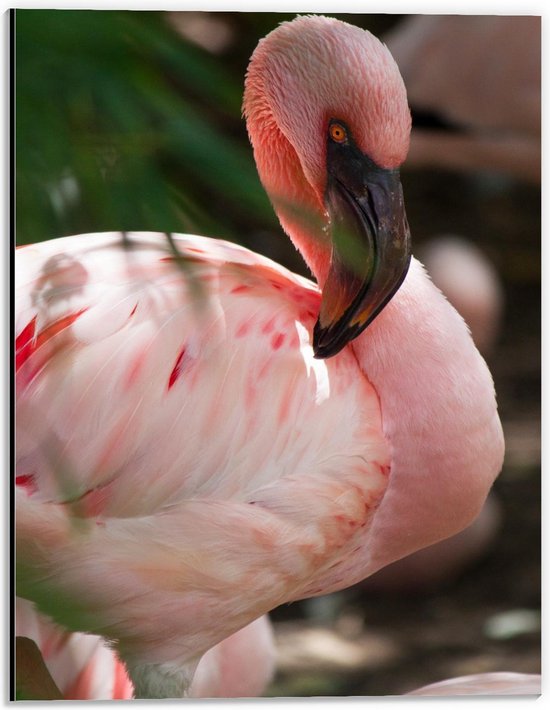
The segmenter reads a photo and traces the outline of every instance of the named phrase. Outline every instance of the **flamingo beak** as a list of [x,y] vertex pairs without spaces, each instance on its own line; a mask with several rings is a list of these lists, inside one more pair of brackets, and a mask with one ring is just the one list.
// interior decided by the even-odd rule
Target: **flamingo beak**
[[406,276],[411,257],[410,234],[404,206],[403,194],[398,170],[381,169],[350,141],[338,145],[329,141],[327,148],[327,182],[325,201],[331,217],[332,253],[328,276],[323,288],[320,314],[314,329],[313,344],[315,358],[326,358],[335,355],[371,323],[395,294]]

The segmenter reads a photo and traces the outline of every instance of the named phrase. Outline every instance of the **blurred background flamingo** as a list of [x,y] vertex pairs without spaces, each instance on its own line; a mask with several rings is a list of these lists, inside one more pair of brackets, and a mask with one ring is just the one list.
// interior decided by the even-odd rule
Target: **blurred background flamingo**
[[480,674],[444,680],[410,692],[409,695],[422,696],[441,696],[445,697],[469,695],[476,696],[484,696],[507,695],[538,696],[541,692],[541,676],[537,674],[523,674],[502,672]]
[[390,31],[384,39],[401,69],[415,120],[415,128],[412,133],[409,166],[437,166],[466,171],[494,171],[519,179],[536,183],[540,182],[541,132],[541,20],[535,16],[477,16],[455,15],[441,16],[420,15],[409,17]]
[[[236,16],[220,15],[218,16],[206,13],[184,13],[180,15],[176,13],[172,16],[175,19],[180,17],[183,21],[179,24],[188,30],[187,36],[193,40],[199,37],[199,34],[194,34],[195,30],[201,23],[208,28],[212,27],[213,23],[217,23],[222,29],[221,35],[225,34],[225,51],[220,43],[216,48],[213,44],[209,50],[209,51],[215,53],[231,52],[231,36],[233,36],[233,43],[236,36],[240,36],[238,28],[237,20],[242,20],[245,22],[250,22],[246,13],[242,15]],[[288,252],[288,256],[285,256],[286,252],[282,251],[284,246],[281,240],[267,236],[270,226],[268,230],[263,232],[256,230],[253,243],[258,244],[272,255],[276,255],[278,259],[286,260],[295,268],[300,268],[299,263],[295,258],[292,252]],[[81,182],[78,183],[78,187],[75,192],[74,186],[77,184],[74,180],[72,176],[68,176],[63,184],[64,186],[61,192],[56,193],[59,197],[59,201],[55,203],[63,206],[63,213],[65,220],[71,214],[66,209],[71,204],[70,199],[75,206],[83,197],[83,187],[90,187],[90,182],[86,185]],[[510,465],[517,466],[520,461],[519,456],[523,457],[520,460],[526,462],[521,464],[523,467],[533,465],[528,462],[533,460],[532,456],[537,454],[527,454],[527,450],[526,446],[532,446],[527,442],[529,441],[522,432],[523,431],[514,429],[510,431],[512,435],[510,439],[512,446],[509,446],[509,450],[514,458],[510,458]],[[421,205],[432,204],[430,193],[425,192],[420,194],[420,199],[413,200],[411,206],[411,202],[409,199],[409,209],[410,213],[412,208],[412,219],[417,225],[414,231],[417,241],[422,241],[423,237],[423,231],[425,230],[424,223],[424,217],[421,216],[421,211],[416,208]],[[44,46],[48,46],[48,42],[55,41],[56,33],[51,31],[51,13],[45,22],[43,14],[39,23],[38,23],[44,35],[42,39]],[[515,247],[516,249],[523,248],[525,252],[517,252],[521,257],[520,259],[516,258],[514,261],[516,267],[513,273],[515,279],[522,274],[525,274],[525,270],[523,266],[519,271],[517,267],[526,263],[523,254],[527,255],[527,251],[525,251],[526,242],[521,243],[516,243]],[[98,22],[97,13],[93,14],[95,26],[94,33],[97,41],[105,41],[106,36],[101,34],[101,23]],[[407,191],[415,193],[420,185],[417,180],[414,184],[410,182],[409,174],[407,170],[405,170],[404,177],[406,184]],[[102,168],[104,176],[105,174],[110,180],[114,175],[112,168],[113,163],[112,162],[104,162]],[[193,135],[196,141],[200,133],[207,125],[203,122],[202,126],[193,123],[193,130],[188,132],[189,136]],[[515,310],[519,309],[523,298],[525,298],[525,289],[524,287],[520,293],[520,299],[515,298],[512,302],[514,308],[511,315],[513,316]],[[438,214],[437,209],[432,209],[432,212],[430,216],[430,228],[437,229],[437,222]],[[447,229],[452,226],[452,218],[449,220],[449,210],[444,220],[440,218],[441,226]],[[178,121],[185,123],[190,118],[184,110],[178,114]],[[243,176],[242,183],[243,185],[247,184],[247,191],[243,193],[243,199],[248,199],[247,195],[253,194],[253,190],[248,185]],[[35,130],[31,137],[25,142],[30,146],[34,140],[35,141],[40,134]],[[125,34],[130,37],[136,28],[134,22],[134,27],[128,25],[125,29]],[[65,91],[59,98],[58,105],[62,105],[66,98],[72,96]],[[71,33],[76,37],[78,33],[74,31],[75,28],[76,17],[75,20],[71,25],[65,21],[64,25],[67,27],[71,26]],[[216,99],[216,110],[218,110],[220,106],[224,105],[224,98],[219,96]],[[512,224],[509,220],[508,222],[504,223],[504,227],[501,231],[501,237],[506,235],[507,225]],[[219,81],[214,85],[221,87],[229,84],[230,82]],[[81,48],[85,50],[86,47],[85,42],[76,43],[74,44],[79,44],[79,49]],[[386,687],[388,687],[391,682],[387,683],[379,673],[379,682],[386,682]],[[179,75],[185,79],[185,72],[183,66],[179,74]],[[84,144],[76,142],[67,144],[77,147]],[[424,617],[423,621],[424,625],[431,623],[428,618]],[[396,613],[399,614],[399,610],[394,608],[391,613],[394,617]],[[376,23],[378,21],[375,16],[367,21]],[[73,60],[74,59],[78,60],[78,53],[75,48]],[[146,219],[142,217],[139,222],[141,224],[147,224]],[[90,25],[91,18],[89,15],[84,23]],[[325,670],[323,673],[323,680],[327,678],[329,674]],[[505,275],[509,283],[510,272],[505,272]],[[25,211],[25,217],[27,218],[33,212]],[[206,32],[208,36],[214,37],[214,32]],[[187,66],[191,66],[192,62],[187,57]],[[502,268],[502,259],[498,260],[499,268]],[[93,56],[87,59],[88,63],[93,62]],[[25,170],[20,170],[19,173],[20,176],[25,174]],[[236,187],[241,183],[237,182],[233,183],[232,187]],[[41,225],[47,224],[47,220],[42,220]],[[140,111],[134,111],[134,115],[138,116]],[[520,559],[525,560],[529,558],[524,555]],[[33,76],[39,76],[39,72],[34,72]],[[118,164],[120,167],[120,153],[118,156]],[[524,318],[521,322],[522,325],[527,323]],[[384,653],[379,652],[378,657],[384,656]],[[441,178],[438,177],[437,184],[441,183]],[[131,200],[132,196],[128,194],[128,202]],[[39,92],[35,91],[32,95],[37,96]],[[262,16],[262,20],[267,19],[267,15]],[[24,194],[24,190],[19,190],[19,194]],[[453,225],[456,227],[460,228],[460,223]],[[295,605],[293,609],[299,609],[299,605]],[[467,614],[467,609],[463,609],[463,614]],[[344,629],[344,619],[342,619],[342,629]],[[236,171],[236,167],[232,168],[234,175]],[[65,12],[65,19],[72,13],[66,14]],[[50,134],[50,139],[52,135],[62,134],[58,132],[55,134]],[[278,618],[281,618],[281,612],[278,612]],[[74,69],[76,62],[73,61],[72,65]],[[157,32],[157,27],[155,26],[153,31]],[[177,106],[177,98],[173,105]],[[489,605],[486,601],[485,605],[488,609]],[[327,690],[327,686],[323,686],[323,690]],[[194,75],[190,72],[188,76],[191,77]],[[520,591],[516,584],[515,590]],[[110,16],[115,19],[115,13]],[[34,46],[40,46],[40,43],[33,45]],[[180,162],[181,165],[185,165],[185,162]],[[376,686],[371,683],[371,687],[373,688]],[[18,46],[23,46],[21,41]],[[87,204],[92,204],[88,199]],[[503,250],[503,255],[508,252]],[[149,190],[149,194],[153,194],[153,192]],[[43,203],[40,202],[35,205],[40,205]],[[136,207],[136,213],[140,209]],[[59,233],[59,229],[53,231]],[[136,194],[140,191],[139,190],[135,190]],[[33,154],[28,151],[29,156]],[[517,462],[514,465],[511,461]],[[363,18],[358,18],[363,22]],[[177,56],[174,52],[172,56]],[[182,139],[186,135],[182,134]],[[242,236],[246,239],[246,234]],[[505,244],[510,244],[509,240]],[[339,672],[343,672],[341,667]],[[212,140],[209,144],[213,145]],[[450,213],[452,216],[452,210],[451,208]],[[235,129],[233,129],[233,133],[235,134]],[[200,143],[200,137],[197,142]],[[489,211],[485,214],[491,214]],[[445,677],[440,674],[439,677]],[[517,479],[518,484],[521,482]],[[495,640],[490,643],[494,644]],[[385,22],[388,18],[384,18]],[[197,20],[196,24],[193,20]],[[215,145],[219,148],[219,144]],[[220,155],[222,151],[218,151]],[[198,218],[196,214],[194,218]],[[457,231],[465,231],[460,229]],[[26,233],[30,233],[28,229]],[[27,53],[30,57],[30,52]],[[430,184],[429,181],[425,184]],[[411,218],[411,213],[408,217]],[[74,12],[72,16],[74,19]],[[189,21],[186,20],[188,16]],[[161,85],[162,81],[158,83]],[[66,113],[69,115],[70,111]],[[25,238],[22,234],[23,240]],[[495,253],[493,249],[493,256]],[[508,515],[510,511],[508,508]],[[143,92],[146,93],[147,89]],[[237,46],[234,43],[233,46]],[[184,48],[187,52],[187,48]],[[119,66],[123,66],[120,63]],[[185,182],[181,184],[185,185]],[[497,250],[497,256],[499,253]],[[536,519],[534,522],[536,525]],[[378,611],[374,613],[378,614]],[[78,24],[76,26],[78,29]],[[244,164],[242,160],[241,163]],[[510,362],[509,357],[508,360]]]
[[[72,633],[58,626],[37,612],[31,602],[17,598],[16,604],[18,643],[17,664],[17,684],[21,694],[30,699],[103,700],[130,699],[133,695],[133,687],[122,662],[101,637],[76,632]],[[274,672],[275,652],[272,628],[267,616],[262,616],[205,653],[198,665],[190,691],[190,697],[221,698],[256,697],[261,695],[271,680]],[[29,644],[30,640],[36,644],[36,652]],[[43,659],[44,667],[36,666]]]

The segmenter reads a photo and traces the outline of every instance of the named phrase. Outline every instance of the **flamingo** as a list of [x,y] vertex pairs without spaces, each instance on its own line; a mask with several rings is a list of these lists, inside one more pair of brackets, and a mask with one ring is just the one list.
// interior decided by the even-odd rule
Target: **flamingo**
[[423,245],[422,253],[424,265],[434,282],[465,320],[469,327],[475,344],[482,354],[486,356],[493,351],[501,330],[505,298],[502,282],[495,266],[476,244],[461,236],[446,234],[433,238]]
[[434,166],[462,171],[489,170],[532,184],[540,184],[541,126],[541,18],[536,16],[515,16],[417,15],[404,19],[383,38],[401,68],[413,110],[421,118],[428,116],[442,124],[438,127],[420,124],[413,130],[408,167]]
[[[36,612],[33,604],[26,599],[16,598],[16,620],[18,639],[22,638],[26,643],[17,649],[23,656],[19,655],[17,667],[18,679],[28,684],[31,679],[35,681],[37,673],[26,667],[29,666],[33,647],[28,645],[28,640],[32,640],[40,652],[48,673],[55,685],[50,697],[76,700],[93,699],[124,699],[132,696],[132,686],[123,665],[101,637],[89,634],[71,633]],[[44,699],[45,684],[43,680],[32,695],[32,699]],[[32,693],[26,686],[19,688],[27,700]]]
[[[56,687],[49,692],[52,698],[71,700],[112,700],[133,698],[133,687],[125,668],[113,649],[99,636],[67,631],[36,611],[32,602],[18,598],[16,602],[16,612],[18,641],[24,640],[22,652],[25,656],[18,658],[18,680],[21,684],[20,690],[26,699],[45,699],[44,694],[47,689],[45,673],[49,674]],[[207,651],[199,663],[189,691],[189,697],[210,698],[255,697],[261,695],[273,677],[275,662],[275,648],[272,628],[267,616],[262,616]],[[41,677],[30,666],[33,652],[39,652],[46,668]],[[36,647],[29,646],[29,641],[34,641]],[[31,680],[35,685],[29,688]]]
[[316,276],[315,284],[238,245],[198,236],[146,233],[78,235],[18,249],[16,256],[16,536],[17,593],[69,631],[98,634],[114,645],[140,698],[188,696],[199,659],[211,648],[279,604],[343,589],[395,560],[464,528],[476,517],[503,462],[503,440],[491,376],[461,319],[410,254],[409,234],[398,171],[409,145],[410,116],[401,75],[387,48],[368,32],[331,18],[310,15],[282,24],[260,42],[251,59],[245,81],[244,112],[258,170],[283,227]]
[[432,696],[452,696],[473,695],[484,696],[507,695],[541,695],[541,676],[537,674],[530,674],[507,672],[491,672],[458,677],[449,679],[431,684],[411,692],[407,695]]

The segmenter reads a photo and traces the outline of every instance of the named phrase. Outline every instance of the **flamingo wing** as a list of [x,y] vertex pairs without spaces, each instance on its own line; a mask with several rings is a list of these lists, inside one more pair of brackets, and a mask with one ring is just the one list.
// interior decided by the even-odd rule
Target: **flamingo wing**
[[16,286],[19,367],[17,373],[18,591],[68,628],[116,639],[122,658],[136,662],[146,656],[161,663],[170,659],[195,657],[279,603],[332,590],[351,583],[339,570],[364,544],[373,515],[386,488],[390,463],[376,392],[359,372],[352,351],[329,361],[315,361],[310,339],[320,295],[313,285],[269,261],[235,246],[196,237],[175,239],[181,256],[175,258],[163,235],[133,234],[129,250],[116,234],[66,239],[18,251],[20,278]]

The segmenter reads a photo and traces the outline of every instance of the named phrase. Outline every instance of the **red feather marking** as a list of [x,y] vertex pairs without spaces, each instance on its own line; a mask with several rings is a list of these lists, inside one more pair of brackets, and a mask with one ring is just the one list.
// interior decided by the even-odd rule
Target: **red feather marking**
[[169,378],[168,387],[168,391],[172,387],[180,375],[182,370],[182,361],[184,357],[187,349],[183,347],[179,354],[177,358],[174,366]]
[[248,285],[243,284],[235,287],[231,289],[230,293],[234,294],[241,293],[248,291],[252,288]]
[[316,315],[312,310],[308,309],[302,309],[299,313],[299,318],[300,322],[305,323],[306,323],[310,320],[316,319]]
[[24,488],[28,495],[32,495],[37,490],[37,486],[35,480],[35,474],[23,474],[16,476],[15,481],[16,486],[20,486]]
[[30,356],[34,350],[36,346],[34,339],[36,320],[36,315],[25,327],[17,337],[15,342],[16,356],[16,371],[20,370],[19,369]]
[[276,318],[275,317],[271,317],[270,319],[266,321],[264,325],[262,327],[262,333],[267,334],[271,333],[273,331],[275,323]]
[[245,336],[248,332],[250,328],[250,322],[248,321],[244,321],[244,322],[240,324],[235,334],[237,338],[240,338]]
[[283,344],[285,339],[285,335],[282,333],[277,333],[272,337],[271,342],[271,346],[273,350],[278,350]]
[[66,329],[79,317],[88,309],[83,307],[81,310],[67,315],[49,324],[35,336],[36,316],[30,321],[16,338],[15,346],[16,350],[16,373],[22,367],[33,354],[37,350],[48,341],[61,332]]
[[136,383],[146,361],[149,349],[145,348],[131,361],[127,371],[124,385],[126,390]]
[[87,308],[83,308],[75,313],[71,313],[51,323],[47,326],[37,335],[36,342],[36,349],[56,335],[67,328],[88,309]]
[[132,699],[133,687],[123,663],[117,658],[115,659],[114,684],[112,698],[113,700]]
[[68,503],[73,507],[75,516],[84,518],[88,518],[100,516],[103,512],[109,500],[109,496],[111,487],[109,483],[106,485],[90,490],[77,499]]
[[91,697],[90,696],[93,679],[93,673],[96,661],[93,656],[90,660],[77,676],[66,690],[64,696],[64,700],[85,700]]
[[286,389],[282,397],[279,408],[277,420],[280,426],[283,426],[289,416],[290,408],[293,398],[294,393],[292,390]]

